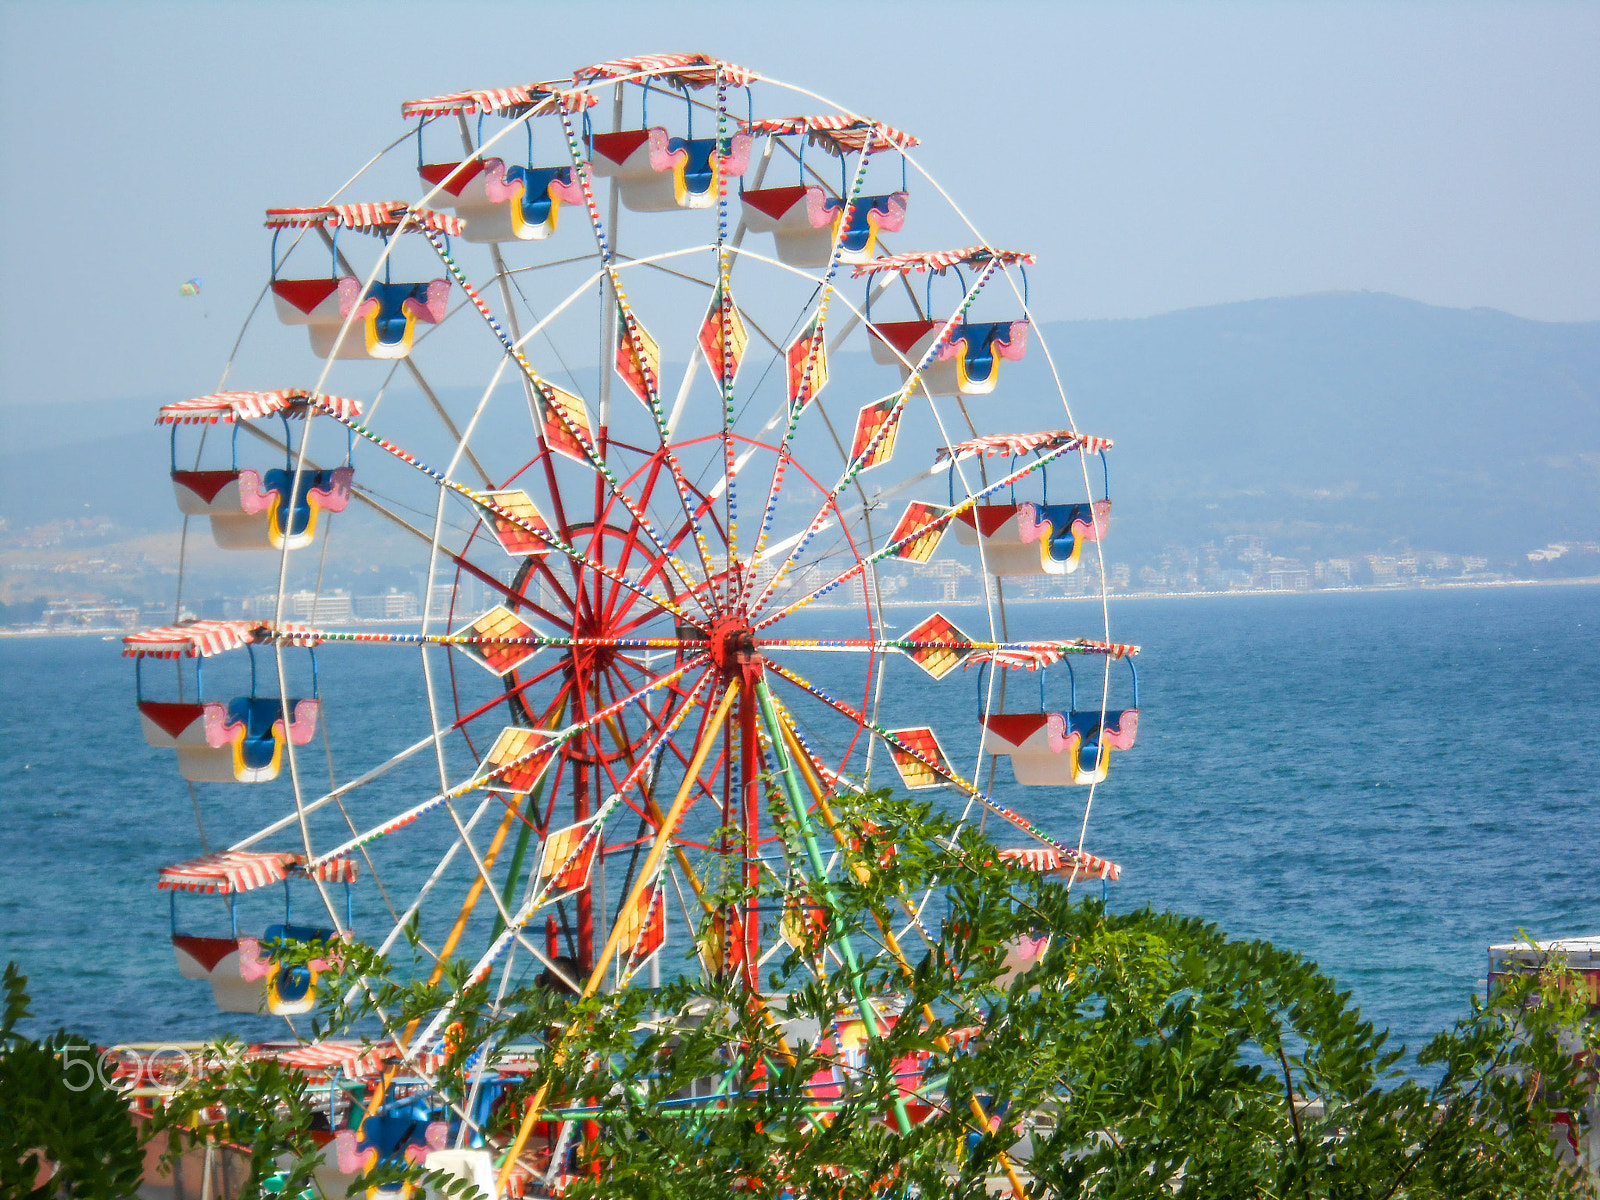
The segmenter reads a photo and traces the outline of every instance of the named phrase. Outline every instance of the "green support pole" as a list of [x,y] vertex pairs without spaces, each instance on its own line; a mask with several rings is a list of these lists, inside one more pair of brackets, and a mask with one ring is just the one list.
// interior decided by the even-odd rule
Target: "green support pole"
[[[547,772],[537,782],[533,791],[526,796],[522,808],[522,826],[518,833],[509,869],[502,888],[501,905],[508,911],[514,911],[513,902],[515,893],[521,874],[532,831],[532,822],[529,815],[540,802]],[[491,942],[501,934],[505,927],[503,918],[497,912],[490,937]]]
[[[826,875],[826,860],[820,848],[789,757],[765,678],[758,675],[754,685],[760,711],[777,765],[786,803],[801,835],[809,864],[822,891],[822,898],[830,914],[839,914],[841,909]],[[869,1038],[879,1039],[880,1033],[875,1016],[862,988],[859,964],[849,937],[843,935],[837,943],[851,981],[851,986]],[[910,1132],[911,1124],[897,1083],[893,1103],[897,1124],[902,1135]]]

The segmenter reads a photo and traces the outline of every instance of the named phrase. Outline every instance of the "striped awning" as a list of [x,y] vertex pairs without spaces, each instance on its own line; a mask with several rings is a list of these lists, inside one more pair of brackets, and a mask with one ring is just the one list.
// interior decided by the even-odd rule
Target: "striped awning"
[[702,88],[715,82],[718,67],[722,67],[723,79],[729,86],[744,87],[761,77],[749,69],[702,54],[665,54],[630,57],[578,69],[573,74],[573,80],[580,84],[632,76],[646,76],[660,79],[675,87]]
[[183,863],[162,868],[158,876],[157,889],[222,894],[242,893],[280,882],[291,876],[313,878],[323,882],[354,883],[357,877],[357,865],[352,859],[342,858],[319,863],[309,873],[302,867],[304,855],[288,852],[222,851],[214,853]]
[[309,648],[321,643],[321,633],[308,625],[287,622],[276,626],[269,622],[234,620],[195,620],[129,635],[124,638],[123,657],[152,657],[159,658],[208,657],[248,645],[280,642],[286,645]]
[[358,1078],[380,1074],[388,1060],[397,1056],[395,1044],[388,1040],[375,1043],[364,1043],[352,1041],[329,1040],[315,1043],[267,1043],[254,1046],[244,1055],[247,1061],[273,1060],[287,1068],[327,1078],[337,1074],[349,1078]]
[[1037,259],[1031,253],[998,250],[985,246],[975,246],[957,250],[907,253],[877,258],[853,267],[853,277],[858,278],[884,272],[904,274],[927,272],[941,273],[955,266],[982,266],[997,260],[1001,266],[1020,265],[1033,265]]
[[409,214],[411,219],[406,225],[407,230],[424,229],[459,237],[464,227],[462,221],[457,217],[424,208],[413,208],[401,201],[380,202],[295,208],[274,208],[266,210],[265,226],[269,228],[308,228],[318,226],[333,226],[386,236],[392,234]]
[[1082,880],[1093,879],[1116,881],[1120,878],[1120,865],[1082,851],[1062,850],[1051,847],[1034,847],[1022,849],[1001,849],[1000,855],[1001,860],[1034,870],[1044,875],[1064,875]]
[[461,92],[403,102],[402,113],[403,118],[485,113],[508,118],[520,117],[542,106],[548,106],[548,111],[555,112],[556,106],[552,101],[559,99],[567,111],[579,111],[596,103],[595,97],[590,93],[560,86],[556,81]]
[[890,146],[903,151],[920,144],[916,137],[882,123],[844,114],[792,117],[758,120],[746,127],[753,134],[786,135],[807,134],[810,144],[836,156],[849,152],[861,152],[870,135],[874,150]]
[[312,393],[304,389],[293,388],[270,391],[226,391],[164,405],[158,411],[157,424],[220,423],[257,419],[279,414],[300,419],[319,409],[328,410],[348,419],[359,417],[362,411],[360,401],[331,395],[318,396],[314,404],[309,402]]
[[1108,655],[1114,659],[1136,656],[1141,649],[1137,644],[1115,643],[1086,638],[1076,638],[1057,641],[1007,645],[969,651],[964,658],[963,669],[981,662],[997,662],[1004,667],[1015,669],[1038,670],[1058,662],[1067,654]]
[[1112,448],[1112,439],[1080,434],[1068,429],[1025,434],[1002,434],[986,435],[960,442],[953,447],[940,447],[936,453],[936,463],[977,454],[989,457],[1004,455],[1015,456],[1031,452],[1065,447],[1078,448],[1092,454]]
[[1010,669],[1037,671],[1043,669],[1060,661],[1063,655],[1061,648],[1054,646],[1030,646],[1018,648],[1001,648],[976,652],[962,664],[964,670],[978,664],[991,663]]

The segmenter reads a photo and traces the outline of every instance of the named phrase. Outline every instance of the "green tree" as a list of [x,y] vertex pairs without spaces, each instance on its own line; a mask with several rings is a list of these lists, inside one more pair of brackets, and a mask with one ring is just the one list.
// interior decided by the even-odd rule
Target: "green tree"
[[3,980],[4,1008],[0,1018],[0,1178],[0,1194],[9,1197],[82,1197],[97,1200],[135,1195],[141,1179],[143,1159],[139,1134],[130,1119],[126,1099],[102,1084],[96,1070],[97,1055],[82,1039],[60,1031],[40,1043],[17,1032],[16,1025],[30,1015],[26,978],[12,962],[6,966]]
[[[978,1196],[1020,1184],[1034,1197],[1143,1198],[1575,1198],[1589,1193],[1561,1159],[1549,1126],[1554,1113],[1579,1109],[1586,1084],[1575,1050],[1600,1045],[1593,1017],[1556,965],[1515,979],[1422,1051],[1438,1081],[1424,1084],[1400,1072],[1401,1056],[1312,962],[1263,942],[1236,941],[1204,921],[1148,911],[1116,915],[1002,859],[991,841],[943,821],[926,806],[877,794],[855,798],[831,818],[844,860],[825,893],[766,890],[766,912],[794,904],[813,906],[815,938],[775,962],[758,999],[731,975],[685,978],[652,993],[636,989],[574,1001],[537,986],[498,992],[454,963],[434,988],[408,981],[368,948],[353,947],[318,1019],[319,1035],[358,1029],[381,1009],[393,1023],[426,1022],[451,1004],[450,1053],[438,1077],[442,1100],[463,1106],[482,1055],[532,1046],[536,1064],[488,1133],[502,1149],[516,1136],[524,1106],[536,1098],[540,1115],[592,1119],[601,1134],[579,1142],[574,1198]],[[227,1132],[250,1145],[259,1165],[289,1155],[285,1191],[308,1184],[318,1150],[295,1132],[307,1123],[305,1088],[287,1074],[237,1062],[176,1099],[168,1119],[183,1122],[200,1106],[225,1101],[236,1113]],[[939,898],[911,955],[894,934],[910,925],[908,902],[932,890]],[[1007,969],[1006,948],[1022,937],[1049,937],[1047,952],[1027,973]],[[876,1032],[848,1056],[837,1033],[866,1000]],[[426,1178],[421,1167],[390,1167],[388,1177]],[[746,899],[731,881],[714,902]],[[832,953],[848,937],[855,954]]]

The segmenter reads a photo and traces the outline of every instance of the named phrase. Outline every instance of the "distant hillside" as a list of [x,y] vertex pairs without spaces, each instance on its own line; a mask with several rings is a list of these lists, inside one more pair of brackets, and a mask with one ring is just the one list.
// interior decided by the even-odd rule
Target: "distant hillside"
[[1547,324],[1492,311],[1443,309],[1381,294],[1343,293],[1230,304],[1136,320],[1075,322],[1050,327],[1049,336],[1082,426],[1117,438],[1112,479],[1125,551],[1137,559],[1167,540],[1190,546],[1230,532],[1265,533],[1284,546],[1309,545],[1317,555],[1378,550],[1390,543],[1492,557],[1517,555],[1556,539],[1600,539],[1600,323]]
[[[1560,539],[1600,540],[1600,323],[1546,324],[1485,310],[1447,310],[1380,294],[1349,293],[1237,303],[1132,320],[1059,323],[1046,331],[1082,429],[1113,436],[1114,557],[1138,564],[1171,543],[1191,547],[1235,533],[1261,533],[1278,553],[1322,557],[1410,547],[1504,559]],[[172,530],[176,520],[164,467],[166,434],[150,425],[156,399],[1,411],[0,510],[12,532],[65,516],[110,516],[124,529]],[[1031,351],[1023,363],[1007,365],[1000,394],[974,404],[974,416],[987,428],[1038,429],[1061,425],[1042,355]],[[840,356],[832,394],[881,395],[886,378],[861,355]],[[1003,421],[986,406],[1005,404]]]

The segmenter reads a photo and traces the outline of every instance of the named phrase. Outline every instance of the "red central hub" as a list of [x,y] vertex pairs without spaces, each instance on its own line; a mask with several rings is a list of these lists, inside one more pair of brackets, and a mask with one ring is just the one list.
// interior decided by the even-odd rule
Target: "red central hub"
[[717,620],[710,630],[707,648],[714,664],[725,677],[739,673],[748,685],[762,673],[762,661],[749,620],[742,616],[727,616]]

